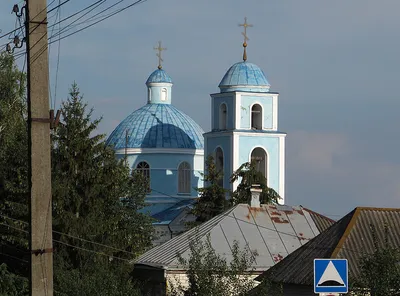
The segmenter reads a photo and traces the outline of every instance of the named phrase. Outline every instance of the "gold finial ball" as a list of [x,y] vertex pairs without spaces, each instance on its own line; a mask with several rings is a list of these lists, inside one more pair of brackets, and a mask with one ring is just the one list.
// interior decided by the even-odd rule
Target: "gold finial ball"
[[161,64],[160,66],[159,64],[158,69],[160,69],[161,71],[162,67]]
[[247,42],[243,43],[243,47],[247,47],[247,43],[245,43]]

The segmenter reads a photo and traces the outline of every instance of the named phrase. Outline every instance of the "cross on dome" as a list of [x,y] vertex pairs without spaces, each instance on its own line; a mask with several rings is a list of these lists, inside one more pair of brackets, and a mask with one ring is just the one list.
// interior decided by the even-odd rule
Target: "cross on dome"
[[159,63],[158,65],[158,69],[162,69],[162,64],[163,60],[161,55],[162,53],[162,51],[167,50],[167,48],[163,48],[161,44],[161,41],[158,42],[158,47],[153,47],[155,48],[153,49],[158,51],[156,55],[158,58]]
[[244,50],[243,57],[243,61],[246,61],[247,59],[246,46],[247,48],[247,42],[249,39],[247,35],[247,28],[249,27],[253,27],[253,25],[247,23],[247,17],[245,17],[244,20],[245,20],[243,24],[239,24],[239,26],[244,27],[244,32],[242,32],[243,37],[244,35],[244,40],[243,44]]

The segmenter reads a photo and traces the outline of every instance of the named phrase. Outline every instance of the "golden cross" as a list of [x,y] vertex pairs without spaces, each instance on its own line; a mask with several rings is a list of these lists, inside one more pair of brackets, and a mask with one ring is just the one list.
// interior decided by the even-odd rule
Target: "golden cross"
[[158,42],[158,47],[154,47],[154,50],[156,50],[159,52],[155,55],[157,55],[159,62],[158,69],[162,69],[162,64],[163,60],[161,55],[163,50],[165,50],[168,48],[163,48],[161,45],[161,41]]
[[242,34],[244,37],[244,45],[245,47],[246,41],[250,40],[249,39],[247,35],[247,28],[249,27],[253,27],[253,25],[252,24],[248,24],[247,21],[247,17],[244,18],[245,20],[243,24],[240,24],[238,25],[244,27],[244,32],[242,32]]
[[253,25],[247,23],[247,17],[244,17],[245,20],[243,24],[240,24],[238,25],[244,27],[244,32],[242,32],[242,34],[244,37],[243,48],[244,46],[243,59],[245,62],[247,59],[246,46],[247,48],[247,42],[249,39],[247,35],[247,28],[249,27],[253,27]]

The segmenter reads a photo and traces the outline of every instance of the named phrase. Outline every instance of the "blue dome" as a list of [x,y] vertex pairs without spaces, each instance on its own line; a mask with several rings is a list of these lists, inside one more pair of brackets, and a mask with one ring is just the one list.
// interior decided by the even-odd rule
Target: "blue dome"
[[172,80],[170,76],[162,69],[157,69],[150,75],[146,82],[146,84],[153,83],[172,83]]
[[264,73],[257,65],[247,62],[239,62],[230,67],[224,76],[219,85],[221,92],[236,91],[269,92],[270,85],[267,80]]
[[[135,111],[122,121],[111,134],[107,141],[107,145],[111,145],[116,149],[133,148],[173,148],[196,149],[204,149],[204,143],[203,134],[204,132],[198,124],[188,116],[171,105],[167,104],[148,104]],[[126,141],[126,131],[128,131],[128,141]]]

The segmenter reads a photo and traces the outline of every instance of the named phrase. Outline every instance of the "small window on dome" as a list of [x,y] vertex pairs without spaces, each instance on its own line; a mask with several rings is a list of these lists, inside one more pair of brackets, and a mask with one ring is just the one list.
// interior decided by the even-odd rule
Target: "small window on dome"
[[148,88],[148,102],[151,102],[151,88]]
[[167,90],[166,88],[162,88],[161,93],[161,101],[166,101],[167,99]]

